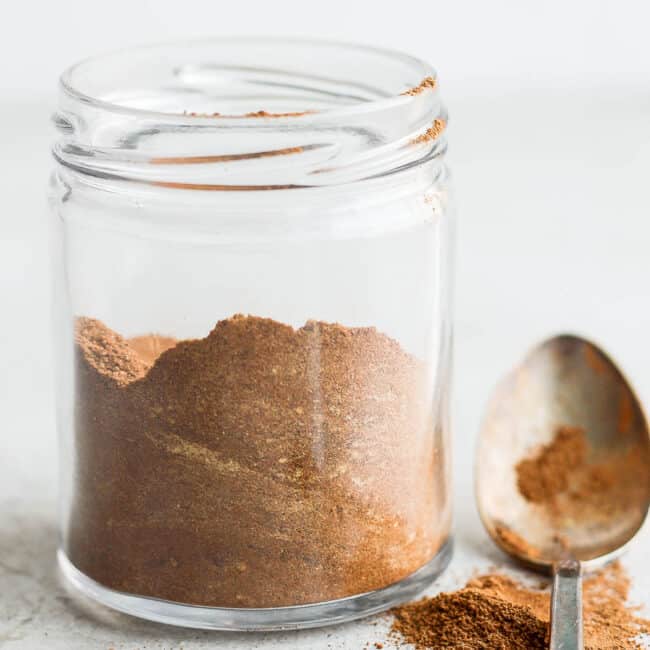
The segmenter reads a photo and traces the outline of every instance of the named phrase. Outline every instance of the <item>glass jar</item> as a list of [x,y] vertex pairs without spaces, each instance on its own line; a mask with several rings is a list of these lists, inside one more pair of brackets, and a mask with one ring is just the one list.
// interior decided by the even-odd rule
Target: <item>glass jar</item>
[[86,60],[62,75],[51,193],[55,224],[57,380],[61,448],[62,540],[58,560],[67,579],[87,596],[121,611],[162,622],[213,629],[271,629],[317,626],[367,615],[414,596],[442,570],[450,558],[450,510],[448,408],[451,332],[450,307],[452,218],[448,206],[444,129],[446,120],[432,69],[421,61],[390,51],[316,41],[236,38],[141,48]]

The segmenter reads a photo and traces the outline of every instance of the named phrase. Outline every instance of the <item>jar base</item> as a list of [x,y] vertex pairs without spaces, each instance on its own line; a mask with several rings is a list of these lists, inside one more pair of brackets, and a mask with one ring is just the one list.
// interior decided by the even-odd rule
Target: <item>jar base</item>
[[61,548],[57,554],[59,566],[67,582],[84,595],[101,604],[124,613],[147,620],[184,627],[228,631],[267,631],[311,628],[341,623],[378,613],[413,598],[442,573],[451,560],[453,549],[452,539],[448,539],[433,559],[417,571],[398,582],[378,590],[336,600],[304,605],[272,608],[229,608],[196,606],[120,592],[103,586],[80,571],[74,566]]

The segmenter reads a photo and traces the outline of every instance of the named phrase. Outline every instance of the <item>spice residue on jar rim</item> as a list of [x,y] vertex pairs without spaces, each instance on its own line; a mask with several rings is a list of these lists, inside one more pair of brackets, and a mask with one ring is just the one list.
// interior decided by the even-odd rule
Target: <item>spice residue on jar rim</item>
[[436,139],[443,133],[446,128],[446,121],[442,119],[438,118],[434,120],[433,125],[424,132],[412,140],[410,144],[422,144]]
[[74,566],[102,584],[117,590],[191,604],[230,607],[270,607],[313,603],[359,594],[389,585],[415,572],[435,556],[448,535],[449,509],[444,458],[432,418],[426,366],[392,339],[372,328],[351,328],[312,320],[298,330],[273,320],[250,316],[236,316],[219,322],[204,339],[178,341],[158,334],[127,340],[95,319],[79,318],[76,324],[77,389],[75,490],[65,547]]
[[240,114],[224,114],[219,112],[207,113],[203,113],[191,111],[186,111],[184,115],[191,117],[235,119],[246,118],[277,118],[300,117],[316,113],[317,111],[311,110],[280,112],[271,112],[264,110],[258,110]]
[[[226,114],[219,112],[206,113],[194,111],[185,111],[183,114],[190,117],[211,118],[236,119],[245,118],[277,118],[300,117],[314,114],[320,112],[316,110],[286,111],[284,112],[275,112],[264,110],[259,110],[255,111],[251,111],[241,114]],[[426,90],[434,90],[437,86],[437,82],[435,78],[427,76],[416,86],[412,87],[401,93],[401,95],[410,96],[418,96]]]
[[418,85],[407,90],[400,94],[405,95],[415,96],[420,94],[426,90],[432,90],[436,88],[437,84],[436,79],[430,76],[426,76]]
[[295,154],[304,152],[307,148],[300,146],[278,149],[259,152],[252,152],[237,154],[191,156],[177,157],[179,156],[167,157],[157,157],[149,159],[149,163],[162,165],[167,164],[204,164],[206,163],[244,161],[255,159]]

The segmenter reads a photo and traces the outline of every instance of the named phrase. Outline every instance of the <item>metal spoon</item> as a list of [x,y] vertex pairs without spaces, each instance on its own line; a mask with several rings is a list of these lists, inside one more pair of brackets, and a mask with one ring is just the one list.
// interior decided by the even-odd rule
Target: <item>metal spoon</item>
[[[576,336],[562,335],[538,345],[497,387],[490,400],[480,433],[476,469],[476,491],[480,516],[491,537],[505,551],[534,569],[553,573],[550,650],[582,649],[581,565],[586,569],[596,568],[617,556],[640,529],[650,506],[650,440],[647,421],[638,400],[628,382],[608,356],[595,345]],[[588,487],[589,508],[579,504],[568,513],[551,513],[539,504],[527,500],[520,494],[516,468],[521,460],[535,454],[552,440],[561,426],[579,427],[585,433],[589,449],[587,460],[588,467],[612,461],[614,469],[604,482],[593,481]],[[574,489],[581,469],[577,467],[568,474],[569,491]]]

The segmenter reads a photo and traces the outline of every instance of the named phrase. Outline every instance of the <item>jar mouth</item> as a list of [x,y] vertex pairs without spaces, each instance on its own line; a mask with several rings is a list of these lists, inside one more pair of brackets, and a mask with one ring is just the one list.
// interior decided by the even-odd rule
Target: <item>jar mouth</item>
[[397,171],[444,152],[445,110],[439,99],[435,71],[425,62],[402,53],[362,45],[305,39],[231,37],[139,47],[97,56],[73,65],[61,76],[59,109],[54,120],[64,138],[54,146],[55,158],[68,167],[95,175],[156,182],[188,189],[267,189],[337,184]]

